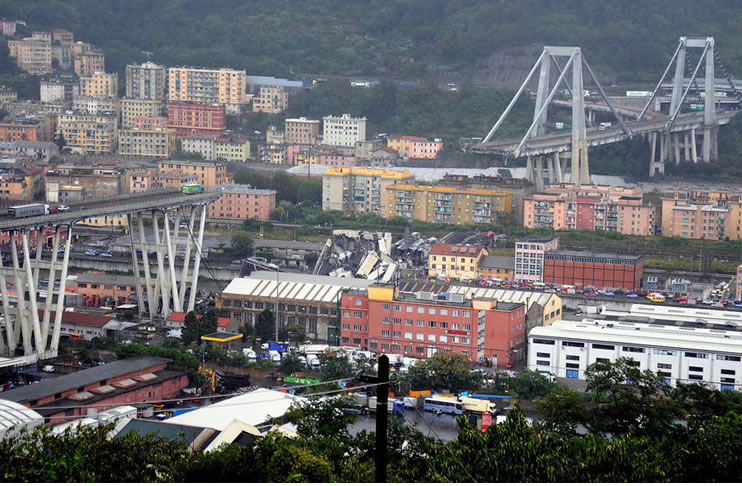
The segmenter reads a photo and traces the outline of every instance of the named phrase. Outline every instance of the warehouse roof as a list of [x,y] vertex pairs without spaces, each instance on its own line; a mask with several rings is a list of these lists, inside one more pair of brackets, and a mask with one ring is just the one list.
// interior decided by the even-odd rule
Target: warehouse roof
[[132,286],[136,285],[134,277],[117,275],[108,275],[110,274],[100,273],[82,273],[77,279],[77,284],[84,283],[110,284]]
[[514,256],[502,255],[488,255],[480,262],[479,267],[482,268],[490,268],[511,269],[515,269],[515,260]]
[[742,334],[736,331],[726,331],[710,329],[697,329],[676,326],[626,322],[622,323],[593,319],[584,319],[580,322],[574,321],[559,320],[548,326],[538,326],[533,328],[529,334],[529,338],[556,338],[573,340],[579,342],[591,342],[595,341],[662,348],[683,349],[703,351],[714,353],[718,352],[742,355]]
[[266,422],[271,418],[275,418],[283,416],[291,405],[306,399],[283,393],[262,388],[257,390],[222,401],[172,418],[165,421],[167,423],[209,428],[221,431],[227,428],[235,419],[249,425],[257,426]]
[[19,428],[25,426],[31,428],[43,424],[43,419],[41,415],[27,407],[6,399],[0,399],[0,439],[6,434],[10,428],[14,427]]
[[[355,289],[366,289],[373,281],[364,279],[331,277],[327,276],[292,273],[280,273],[278,277],[279,299],[286,300],[305,300],[320,303],[335,303],[340,290],[348,288]],[[252,273],[249,277],[235,278],[223,291],[222,296],[247,296],[254,297],[275,298],[276,292],[277,276],[275,272],[261,271]]]
[[116,361],[112,363],[95,367],[61,376],[53,379],[28,385],[5,392],[0,395],[4,399],[19,403],[28,402],[99,382],[169,362],[170,360],[165,358],[146,356],[140,356]]
[[529,310],[533,304],[538,304],[545,308],[550,299],[559,297],[552,293],[532,292],[520,291],[496,288],[475,287],[461,286],[451,286],[448,291],[451,293],[464,293],[467,299],[474,297],[485,297],[494,299],[498,301],[507,302],[525,303]]

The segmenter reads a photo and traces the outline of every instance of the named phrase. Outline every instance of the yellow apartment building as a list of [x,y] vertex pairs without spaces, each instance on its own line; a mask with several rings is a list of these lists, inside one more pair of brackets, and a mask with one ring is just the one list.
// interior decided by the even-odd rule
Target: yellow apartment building
[[95,98],[118,97],[118,74],[114,73],[110,74],[98,71],[89,76],[80,76],[80,95]]
[[131,127],[135,126],[135,122],[138,118],[145,117],[156,117],[162,115],[164,105],[162,101],[155,99],[145,99],[125,98],[121,100],[121,127]]
[[246,90],[246,71],[224,68],[214,69],[183,67],[168,68],[168,100],[172,102],[181,101],[186,102],[227,104],[238,105],[247,103]]
[[158,168],[161,173],[175,169],[180,170],[182,174],[190,175],[196,175],[199,184],[206,190],[226,184],[230,182],[226,172],[226,164],[218,162],[208,161],[187,161],[163,160],[158,163]]
[[414,174],[408,171],[392,170],[357,167],[331,167],[323,172],[322,203],[323,210],[335,210],[347,212],[374,212],[382,214],[383,209],[386,205],[388,187],[393,185],[414,182]]

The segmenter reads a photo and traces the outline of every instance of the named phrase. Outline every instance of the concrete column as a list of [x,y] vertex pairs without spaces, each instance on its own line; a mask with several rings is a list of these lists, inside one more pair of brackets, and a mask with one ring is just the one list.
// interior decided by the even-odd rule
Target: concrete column
[[[130,239],[130,252],[132,260],[135,279],[135,283],[139,314],[143,315],[145,311],[143,297],[139,264],[139,260],[136,251],[136,247],[134,237],[134,230],[132,220],[134,214],[132,213],[127,215],[127,220]],[[141,249],[143,259],[148,258],[146,249]]]
[[46,228],[42,227],[38,229],[38,235],[36,249],[36,262],[34,266],[34,270],[33,281],[38,283],[39,279],[39,272],[42,260],[42,235],[45,229]]
[[718,123],[716,114],[715,89],[710,89],[710,87],[715,88],[714,63],[714,38],[710,37],[706,39],[708,47],[705,56],[705,73],[704,88],[705,92],[704,103],[704,129],[703,152],[703,160],[708,162],[716,159],[718,154],[715,148],[716,128]]
[[180,292],[179,297],[181,303],[185,304],[185,291],[188,286],[189,278],[188,272],[189,268],[193,236],[193,229],[195,217],[195,210],[191,207],[191,211],[186,238],[185,252],[181,277],[181,285],[179,291]]
[[[11,349],[10,343],[13,342],[13,326],[11,318],[10,309],[7,293],[7,283],[5,277],[5,271],[1,256],[0,259],[0,298],[2,302],[4,316],[5,318],[7,339],[8,343],[9,353],[16,347],[14,343]],[[0,348],[5,345],[5,339],[0,331]]]
[[683,134],[684,161],[689,161],[690,159],[690,153],[689,132],[686,130]]
[[[551,60],[549,55],[543,58],[540,66],[539,81],[534,112],[534,121],[545,103],[549,93],[550,75]],[[539,136],[545,134],[545,129],[544,125],[546,121],[548,108],[543,111],[542,117],[538,121],[532,136]]]
[[536,161],[535,174],[534,174],[536,185],[536,190],[540,192],[544,190],[543,157],[541,156],[537,156]]
[[671,116],[675,111],[683,94],[683,85],[686,62],[686,49],[685,42],[683,39],[683,43],[678,53],[675,74],[673,80],[673,86],[671,98],[670,110],[669,112]]
[[564,182],[563,175],[562,161],[559,153],[555,153],[554,155],[555,177],[555,183],[560,183]]
[[170,279],[171,279],[173,306],[176,312],[182,312],[182,304],[181,306],[178,292],[177,279],[175,268],[176,251],[171,238],[170,229],[170,224],[167,212],[163,212],[165,236],[168,254]]
[[162,317],[166,318],[170,313],[170,297],[164,267],[164,262],[163,247],[161,243],[161,238],[157,214],[156,211],[152,211],[153,224],[153,228],[155,236],[155,241],[157,249],[158,279],[160,285],[162,304]]
[[548,178],[549,184],[553,184],[555,181],[555,170],[553,157],[547,157],[546,161],[547,163]]
[[695,128],[691,128],[691,159],[693,163],[697,163],[698,161],[697,147],[696,134]]
[[670,136],[672,136],[672,142],[674,146],[674,152],[675,164],[678,165],[680,161],[680,145],[679,136],[681,136],[677,133],[674,133]]
[[157,310],[157,303],[155,300],[153,293],[151,276],[150,272],[149,255],[149,247],[145,243],[146,240],[143,223],[142,213],[137,213],[137,217],[140,239],[140,243],[143,253],[143,264],[144,268],[146,292],[147,294],[150,319],[154,319],[154,316]]
[[530,156],[527,157],[526,175],[526,179],[530,182],[531,182],[535,183],[534,170],[534,165],[533,158]]
[[58,296],[56,307],[55,320],[52,332],[52,340],[50,349],[55,357],[58,349],[62,316],[64,306],[66,283],[67,274],[68,270],[69,258],[71,252],[72,240],[72,229],[73,225],[69,224],[67,227],[67,237],[66,246],[63,259]]
[[[34,273],[32,269],[29,244],[28,239],[28,234],[29,230],[23,230],[21,234],[24,254],[24,268],[28,283],[28,287],[30,306],[30,322],[32,326],[34,339],[37,352],[43,352],[46,348],[46,344],[42,339],[36,296],[38,285],[36,280],[34,280]],[[69,252],[69,248],[65,248],[65,252]]]
[[193,310],[195,306],[195,301],[198,285],[198,281],[202,251],[202,244],[206,218],[207,208],[205,204],[201,206],[200,219],[200,223],[198,236],[196,244],[196,253],[192,280],[188,308],[184,311],[189,312]]
[[17,294],[16,321],[20,320],[21,325],[20,329],[23,341],[24,354],[32,354],[31,330],[28,321],[28,312],[26,308],[25,295],[26,284],[22,273],[20,267],[17,254],[16,231],[11,229],[10,234],[11,249],[14,274]]
[[[49,334],[49,323],[53,301],[53,297],[54,283],[56,275],[57,260],[58,254],[58,248],[61,235],[61,226],[56,226],[53,241],[53,248],[49,272],[49,281],[47,287],[47,295],[45,305],[45,310],[43,315],[42,332],[42,336],[45,343]],[[62,283],[60,279],[60,285]]]
[[[587,165],[587,152],[584,104],[584,94],[582,70],[582,56],[580,48],[575,48],[574,54],[575,58],[572,64],[573,81],[572,87],[572,182],[578,186],[583,183],[589,183],[589,168]],[[584,177],[586,173],[588,177]]]
[[580,174],[580,184],[591,184],[589,169],[589,154],[586,140],[580,143],[582,145],[580,149],[581,151]]

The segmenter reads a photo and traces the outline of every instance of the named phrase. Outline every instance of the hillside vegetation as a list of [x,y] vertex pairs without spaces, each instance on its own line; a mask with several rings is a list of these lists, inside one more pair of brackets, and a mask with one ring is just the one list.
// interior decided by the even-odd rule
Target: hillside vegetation
[[140,51],[151,51],[154,62],[213,66],[230,65],[246,69],[251,73],[289,76],[293,73],[364,74],[417,77],[448,71],[469,72],[477,60],[498,49],[537,44],[582,46],[595,68],[619,74],[619,79],[655,79],[667,62],[680,36],[715,36],[722,54],[732,68],[742,69],[742,55],[736,47],[742,44],[742,10],[727,0],[670,0],[609,2],[605,0],[565,0],[558,2],[543,0],[309,0],[299,3],[283,0],[269,2],[174,0],[153,2],[148,0],[0,0],[0,11],[5,17],[26,20],[30,29],[60,27],[73,31],[77,38],[105,47],[108,69],[117,70],[134,57],[143,57]]

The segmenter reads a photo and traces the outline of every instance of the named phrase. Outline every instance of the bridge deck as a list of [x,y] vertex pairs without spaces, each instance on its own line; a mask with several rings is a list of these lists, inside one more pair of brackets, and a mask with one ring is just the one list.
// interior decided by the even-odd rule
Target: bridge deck
[[72,208],[69,212],[52,214],[49,215],[15,219],[7,218],[0,221],[0,232],[5,232],[11,230],[20,230],[54,225],[76,223],[89,218],[119,215],[157,209],[164,210],[193,205],[206,204],[216,200],[220,196],[215,192],[207,192],[196,194],[183,194],[179,192],[167,193],[150,193],[145,192],[132,194],[127,197],[120,197],[110,200],[86,201],[82,207]]

